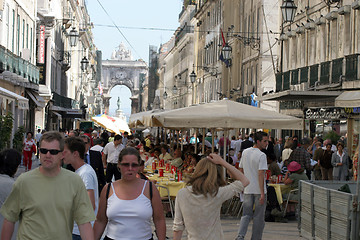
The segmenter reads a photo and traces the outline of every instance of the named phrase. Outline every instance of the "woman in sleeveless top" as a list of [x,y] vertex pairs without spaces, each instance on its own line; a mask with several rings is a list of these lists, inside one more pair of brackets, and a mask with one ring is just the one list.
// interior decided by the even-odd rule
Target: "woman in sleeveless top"
[[151,217],[155,225],[157,236],[159,240],[165,240],[166,234],[166,228],[164,215],[160,195],[156,187],[152,184],[152,195],[150,192],[150,186],[149,182],[136,177],[140,164],[141,158],[137,149],[129,147],[122,150],[119,156],[118,167],[121,172],[122,178],[110,184],[109,192],[107,198],[108,183],[103,189],[100,198],[98,214],[94,226],[94,231],[95,239],[100,239],[107,225],[107,231],[105,239],[109,240],[114,239],[119,240],[123,239],[132,240],[143,240],[152,239]]

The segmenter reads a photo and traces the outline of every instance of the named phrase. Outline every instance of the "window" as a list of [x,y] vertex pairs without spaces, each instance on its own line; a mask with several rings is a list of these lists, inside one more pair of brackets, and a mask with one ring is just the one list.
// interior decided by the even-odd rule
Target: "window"
[[13,12],[13,16],[12,27],[12,52],[16,51],[15,50],[15,10],[11,11]]
[[27,24],[26,27],[26,47],[28,50],[29,46],[29,24]]
[[17,55],[21,54],[20,53],[20,16],[18,13],[17,18],[17,40],[16,44],[18,45],[16,45],[17,49],[16,47],[17,51]]
[[30,28],[30,62],[31,62],[33,54],[33,28]]
[[25,19],[23,19],[22,24],[23,22],[22,36],[22,47],[24,50],[25,46]]

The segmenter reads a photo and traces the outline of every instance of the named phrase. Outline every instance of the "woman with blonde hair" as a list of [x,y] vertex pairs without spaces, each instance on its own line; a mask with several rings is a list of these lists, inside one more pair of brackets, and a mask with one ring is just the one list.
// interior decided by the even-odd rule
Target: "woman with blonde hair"
[[[221,228],[220,215],[220,210],[223,202],[231,198],[240,192],[249,184],[249,180],[237,169],[223,159],[218,155],[213,153],[199,161],[193,174],[188,183],[186,188],[180,190],[176,198],[175,207],[175,215],[173,229],[174,230],[173,239],[177,240],[181,239],[183,231],[186,227],[188,240],[200,239],[215,240],[219,240],[224,239],[223,233]],[[224,179],[224,167],[235,181],[228,185]]]
[[282,163],[284,163],[284,161],[288,159],[290,155],[293,150],[291,149],[293,145],[294,144],[292,139],[289,138],[285,143],[284,146],[284,150],[282,152]]

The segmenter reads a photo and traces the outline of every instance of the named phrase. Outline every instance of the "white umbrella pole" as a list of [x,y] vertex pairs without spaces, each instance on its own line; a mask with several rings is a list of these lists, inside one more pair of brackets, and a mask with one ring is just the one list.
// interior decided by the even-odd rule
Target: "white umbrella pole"
[[180,136],[181,146],[181,151],[183,151],[183,131],[181,131],[181,136],[180,134],[181,138]]
[[[227,138],[226,138],[228,134],[228,130],[224,130],[224,149],[223,151],[224,155],[223,155],[225,162],[226,160],[226,150]],[[223,168],[224,174],[224,178],[226,181],[226,170],[227,169]]]
[[197,155],[197,139],[198,133],[198,129],[196,129],[195,132],[195,152]]
[[204,156],[205,152],[205,128],[203,128],[202,133],[203,137],[202,138],[202,153]]
[[212,153],[214,153],[214,149],[215,145],[214,140],[214,129],[211,129],[212,139]]

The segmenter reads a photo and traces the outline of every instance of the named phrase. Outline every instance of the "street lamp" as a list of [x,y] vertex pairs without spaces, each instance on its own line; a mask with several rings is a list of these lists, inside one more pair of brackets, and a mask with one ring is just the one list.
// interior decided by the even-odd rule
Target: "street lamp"
[[70,45],[71,47],[75,47],[77,44],[79,37],[79,35],[76,29],[75,28],[74,26],[70,32],[69,31]]
[[229,60],[231,59],[231,55],[230,57],[232,50],[231,46],[227,45],[229,44],[227,42],[224,47],[223,47],[221,51],[222,51],[222,53],[224,60]]
[[290,23],[294,21],[296,11],[297,7],[294,2],[293,0],[284,0],[283,4],[282,4],[281,8],[283,19],[284,22],[288,22]]
[[195,83],[196,79],[196,76],[197,78],[195,71],[194,73],[194,69],[190,74],[189,76],[190,78],[191,83]]
[[85,57],[83,57],[83,58],[80,63],[81,63],[81,70],[84,71],[88,68],[89,62],[87,58]]
[[172,89],[174,95],[176,95],[178,90],[175,84],[174,87]]

